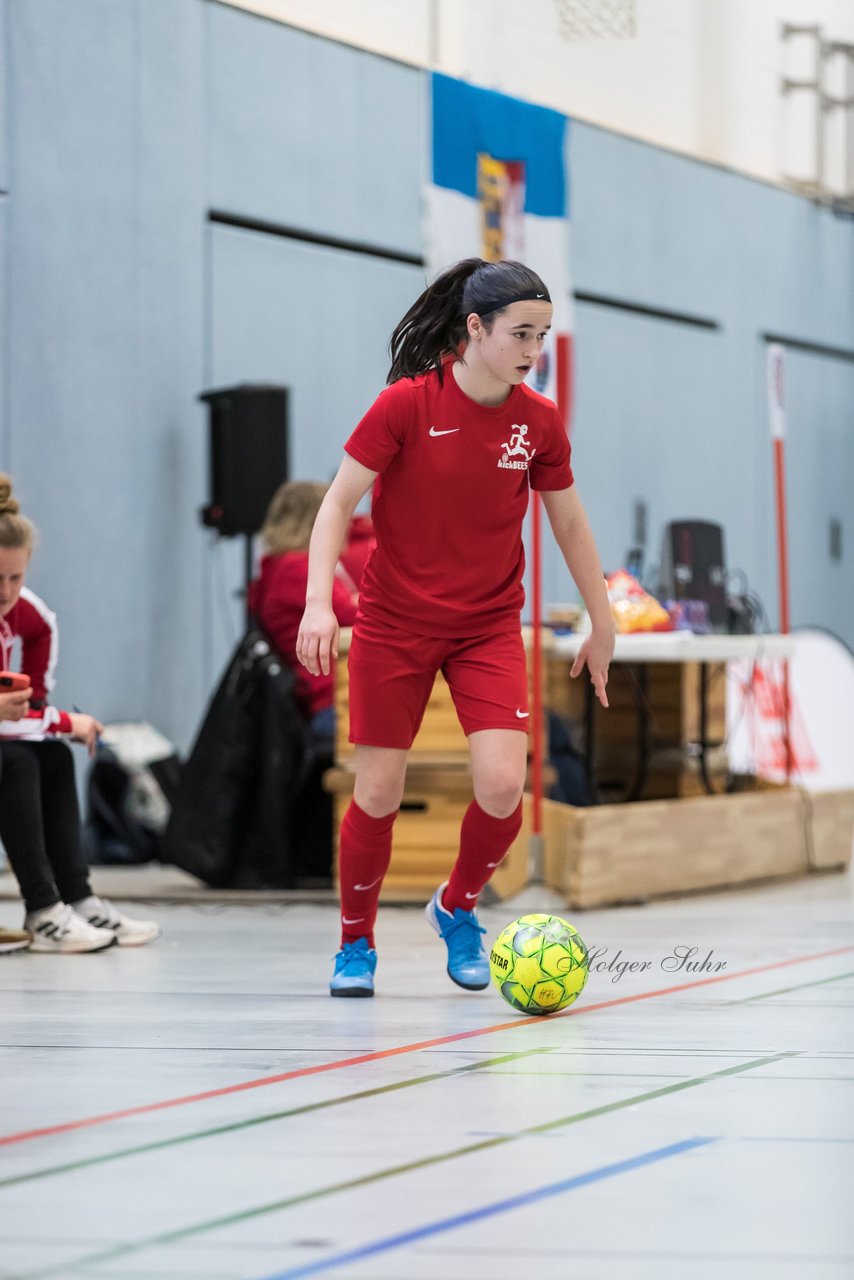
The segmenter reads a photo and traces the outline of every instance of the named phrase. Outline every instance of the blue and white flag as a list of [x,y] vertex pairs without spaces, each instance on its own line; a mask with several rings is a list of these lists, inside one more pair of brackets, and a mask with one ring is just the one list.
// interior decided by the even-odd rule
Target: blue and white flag
[[566,169],[567,118],[558,112],[438,74],[431,75],[432,122],[432,172],[427,194],[427,244],[431,277],[461,258],[477,256],[489,261],[511,258],[524,262],[541,276],[550,292],[554,308],[552,334],[529,381],[534,389],[556,401],[569,426],[573,319],[569,269],[569,206]]

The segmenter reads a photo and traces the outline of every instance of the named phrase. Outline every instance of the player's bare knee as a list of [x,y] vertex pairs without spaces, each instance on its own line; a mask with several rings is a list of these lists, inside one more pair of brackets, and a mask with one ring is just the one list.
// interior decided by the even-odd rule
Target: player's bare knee
[[372,817],[381,818],[399,809],[402,797],[402,788],[397,779],[385,781],[381,780],[373,780],[366,782],[358,781],[353,795],[360,809]]
[[475,797],[481,809],[492,816],[499,818],[508,817],[515,812],[521,800],[524,783],[514,773],[502,777],[500,773],[479,784],[475,783]]

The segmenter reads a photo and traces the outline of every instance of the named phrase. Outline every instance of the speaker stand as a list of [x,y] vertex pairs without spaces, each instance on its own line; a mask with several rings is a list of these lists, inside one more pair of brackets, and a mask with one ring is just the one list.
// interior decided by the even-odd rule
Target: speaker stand
[[254,534],[244,534],[244,591],[243,589],[245,621],[247,630],[252,622],[249,603],[249,588],[253,575],[254,546],[253,546]]

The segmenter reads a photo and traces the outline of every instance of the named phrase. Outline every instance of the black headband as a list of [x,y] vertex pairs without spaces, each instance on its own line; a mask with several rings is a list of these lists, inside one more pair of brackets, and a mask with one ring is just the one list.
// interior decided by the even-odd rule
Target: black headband
[[518,301],[540,300],[552,302],[546,291],[540,292],[531,289],[514,295],[502,300],[492,300],[484,304],[480,304],[472,308],[475,313],[482,317],[494,311],[505,308]]

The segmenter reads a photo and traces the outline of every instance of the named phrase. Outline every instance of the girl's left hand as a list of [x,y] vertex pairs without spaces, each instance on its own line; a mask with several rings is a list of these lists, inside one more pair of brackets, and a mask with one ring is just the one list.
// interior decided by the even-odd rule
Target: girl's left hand
[[30,708],[29,700],[32,695],[32,689],[0,693],[0,720],[18,721],[26,717]]
[[85,744],[90,756],[94,756],[99,735],[103,732],[103,725],[92,716],[84,713],[72,713],[70,717],[72,727],[71,736],[74,740]]
[[609,705],[606,690],[610,662],[613,656],[615,644],[615,635],[613,629],[608,628],[591,631],[582,644],[570,672],[571,677],[577,677],[586,665],[597,696],[602,706],[608,709]]

